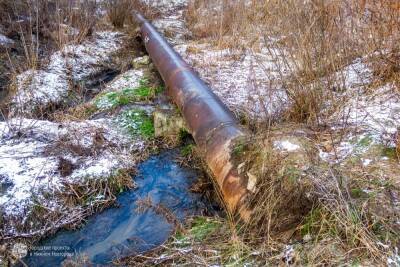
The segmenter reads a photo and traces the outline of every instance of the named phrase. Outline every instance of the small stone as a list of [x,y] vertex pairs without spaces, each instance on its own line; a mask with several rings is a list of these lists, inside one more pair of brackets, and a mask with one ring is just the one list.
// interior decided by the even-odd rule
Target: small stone
[[144,57],[139,57],[134,59],[133,62],[133,67],[136,69],[141,68],[150,64],[150,60],[149,56],[142,56]]
[[15,46],[15,42],[11,39],[4,35],[0,33],[0,46],[11,48]]
[[247,172],[248,179],[247,188],[250,191],[254,193],[256,189],[257,179],[257,177],[249,172]]
[[243,171],[243,167],[245,166],[245,162],[243,162],[239,164],[237,168],[239,172],[240,175]]
[[170,109],[159,109],[154,112],[154,120],[155,136],[165,136],[163,137],[172,136],[177,136],[182,129],[187,129],[185,122],[180,114]]
[[305,242],[308,242],[312,240],[312,238],[310,234],[306,234],[303,238],[304,243]]

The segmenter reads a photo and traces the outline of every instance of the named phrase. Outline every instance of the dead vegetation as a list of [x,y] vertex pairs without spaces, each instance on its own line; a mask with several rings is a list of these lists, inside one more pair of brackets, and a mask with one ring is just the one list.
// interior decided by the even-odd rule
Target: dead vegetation
[[[212,43],[215,49],[228,49],[234,54],[250,54],[257,58],[257,53],[271,54],[276,59],[279,83],[270,83],[285,91],[289,104],[280,117],[272,117],[253,128],[255,135],[250,142],[239,144],[232,150],[238,153],[237,163],[249,179],[253,176],[258,178],[248,203],[253,211],[250,222],[243,225],[227,219],[233,226],[226,238],[217,241],[207,240],[192,243],[190,252],[186,253],[176,247],[176,240],[171,240],[161,251],[141,258],[139,262],[154,263],[172,264],[194,262],[201,265],[228,263],[227,255],[236,256],[248,264],[251,253],[257,253],[257,264],[284,262],[286,264],[311,265],[364,264],[368,265],[387,264],[399,245],[398,235],[399,231],[394,218],[399,215],[397,206],[399,187],[398,179],[393,172],[398,166],[398,162],[390,151],[390,163],[365,165],[360,155],[353,155],[343,161],[339,155],[339,145],[351,134],[359,134],[347,121],[347,115],[332,122],[331,115],[342,109],[347,100],[343,93],[350,90],[344,68],[360,59],[372,69],[373,76],[370,82],[359,85],[366,93],[383,84],[393,81],[398,89],[398,71],[399,7],[397,1],[325,1],[321,0],[301,1],[212,1],[190,1],[185,14],[186,21],[196,41]],[[290,141],[300,141],[301,152],[278,151],[273,143],[289,136]],[[335,151],[337,162],[331,164],[320,159],[318,154],[321,138],[325,138],[330,151]],[[294,248],[289,260],[283,260],[281,253],[289,242]],[[215,256],[216,261],[208,259],[213,256],[203,252],[215,249],[224,255]],[[239,248],[228,252],[224,250],[226,243]],[[298,134],[290,134],[275,130],[286,128]],[[215,248],[210,242],[219,242],[220,249]],[[167,254],[166,263],[158,256]],[[332,125],[336,126],[335,130],[329,129]],[[380,205],[385,212],[378,210]],[[364,75],[356,72],[357,77]]]
[[[67,134],[58,136],[55,140],[46,145],[42,151],[36,151],[43,156],[56,160],[57,166],[55,175],[59,175],[61,179],[60,187],[51,189],[41,188],[32,197],[31,204],[26,206],[22,212],[5,216],[0,209],[3,222],[0,228],[0,243],[11,244],[15,241],[20,239],[30,243],[35,241],[62,228],[75,228],[80,226],[87,217],[113,204],[116,199],[116,195],[124,191],[135,187],[132,177],[135,173],[135,169],[121,167],[110,174],[102,177],[93,177],[89,174],[81,179],[71,179],[70,175],[81,165],[85,158],[97,158],[108,151],[118,149],[118,145],[104,137],[104,129],[86,126],[85,130],[71,128]],[[36,138],[30,129],[36,127],[34,122],[32,126],[18,125],[13,129],[14,141],[20,138]],[[147,154],[144,152],[132,158],[138,161],[142,160]],[[82,141],[82,136],[91,139],[89,145]],[[71,157],[79,160],[71,162]],[[10,232],[10,226],[16,232]],[[57,178],[49,177],[49,181]],[[36,182],[37,177],[32,179]],[[18,216],[26,216],[21,218]]]
[[[258,177],[247,202],[253,213],[247,223],[238,221],[228,213],[225,218],[211,217],[190,218],[183,226],[178,225],[174,236],[161,247],[143,254],[121,259],[119,264],[132,264],[136,266],[159,265],[166,266],[184,264],[196,264],[203,266],[218,264],[223,265],[247,265],[262,266],[266,265],[327,266],[348,264],[377,265],[385,264],[396,257],[391,249],[399,243],[396,221],[399,214],[393,207],[393,196],[399,194],[398,187],[393,184],[392,178],[388,178],[381,188],[383,180],[372,172],[368,178],[358,169],[347,166],[334,166],[323,163],[318,159],[317,150],[313,147],[311,135],[306,137],[292,124],[280,129],[271,129],[266,136],[252,138],[248,140],[238,140],[233,149],[233,156],[241,171],[250,179]],[[299,147],[293,151],[278,147],[283,142],[289,142]],[[214,185],[214,190],[218,190],[218,186]]]
[[[191,221],[180,231],[191,236],[183,244],[178,232],[166,245],[155,251],[128,259],[127,263],[146,266],[150,264],[239,264],[252,263],[256,265],[272,264],[331,265],[360,263],[366,265],[385,264],[388,257],[392,256],[392,248],[399,247],[397,219],[399,215],[393,204],[398,199],[399,185],[394,175],[388,175],[398,167],[398,162],[390,162],[390,166],[385,169],[380,165],[363,166],[358,158],[347,161],[347,165],[329,164],[318,159],[317,143],[327,135],[327,146],[334,152],[340,142],[352,130],[347,126],[345,117],[332,124],[340,124],[343,128],[333,133],[326,128],[333,123],[327,119],[340,108],[345,100],[339,93],[347,90],[342,70],[357,58],[368,56],[368,63],[373,70],[374,82],[362,87],[371,91],[378,85],[393,81],[399,87],[399,6],[395,0],[364,1],[332,1],[316,0],[304,1],[288,0],[258,1],[199,0],[190,2],[185,15],[188,24],[195,38],[211,42],[217,49],[228,49],[238,54],[249,53],[256,56],[261,50],[277,59],[280,82],[277,86],[285,91],[290,104],[280,117],[273,117],[261,124],[254,124],[255,140],[239,144],[235,149],[238,165],[244,162],[243,173],[258,178],[248,203],[254,212],[248,224],[237,223],[229,215],[224,219],[215,219],[217,226],[202,222],[214,230],[201,238],[192,233],[192,228],[199,226]],[[107,199],[113,200],[115,192],[128,182],[124,174],[112,184],[107,181],[82,183],[68,186],[61,198],[70,205],[85,205],[86,201],[100,192],[106,192]],[[111,1],[107,8],[108,18],[116,28],[123,27],[136,1]],[[29,66],[37,66],[37,48],[34,44],[36,23],[26,34],[24,53]],[[278,151],[273,143],[289,136],[291,141],[300,141],[301,152]],[[65,140],[52,148],[64,149],[71,153],[83,154],[93,153],[71,145]],[[93,26],[86,20],[89,16],[83,14],[80,32],[82,36],[89,36]],[[61,156],[59,160],[59,172],[66,175],[75,167]],[[73,117],[87,118],[90,107],[81,106],[71,112]],[[55,35],[47,34],[57,46],[65,42],[64,28]],[[306,129],[297,136],[292,136],[275,130],[275,128]],[[168,212],[161,207],[154,207],[150,201],[143,201],[143,206],[155,209],[168,216]],[[148,17],[156,16],[153,11],[144,6],[138,6]],[[158,149],[160,142],[154,139],[148,147]],[[45,217],[50,221],[61,214],[48,213]],[[58,15],[76,22],[74,15]],[[20,36],[21,29],[13,29],[13,36]],[[397,161],[400,148],[400,142],[397,135]],[[286,248],[287,243],[294,247],[296,252]],[[39,207],[38,214],[49,212]],[[75,40],[79,43],[82,37],[78,35]],[[31,222],[39,216],[33,214]],[[251,119],[245,118],[250,124]]]
[[[209,1],[191,1],[185,14],[187,24],[195,37],[212,42],[218,50],[227,48],[235,53],[252,54],[262,64],[263,58],[257,58],[257,52],[275,57],[281,82],[276,85],[272,82],[270,86],[277,86],[284,89],[291,103],[282,118],[288,121],[301,122],[317,125],[323,124],[326,118],[341,106],[332,106],[327,110],[325,103],[330,102],[339,103],[337,91],[344,90],[346,86],[342,75],[332,76],[328,75],[341,70],[345,66],[351,63],[354,59],[375,53],[371,61],[378,77],[391,77],[386,80],[396,80],[397,74],[396,54],[398,50],[399,27],[398,4],[394,0],[366,1],[350,0],[345,2],[316,0],[303,2],[294,0],[288,1],[242,1]],[[265,72],[267,79],[269,74]]]
[[[4,34],[17,42],[16,51],[8,51],[10,63],[15,72],[19,73],[27,68],[38,69],[43,63],[43,59],[56,49],[61,49],[65,44],[73,42],[80,43],[86,38],[92,34],[96,23],[96,17],[92,15],[96,12],[96,6],[94,2],[90,1],[81,1],[77,4],[70,1],[41,1],[43,0],[31,1],[20,0],[16,1],[2,1],[0,4],[0,13],[1,17],[0,22],[4,29]],[[23,63],[21,60],[13,60],[15,52],[21,55],[18,59],[23,59]]]

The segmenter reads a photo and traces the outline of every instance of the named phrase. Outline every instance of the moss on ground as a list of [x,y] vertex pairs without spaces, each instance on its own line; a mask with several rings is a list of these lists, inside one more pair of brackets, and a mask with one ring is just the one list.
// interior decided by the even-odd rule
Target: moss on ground
[[[184,233],[185,232],[178,232],[175,236],[176,240],[181,242],[185,242],[190,240],[192,239],[196,241],[201,241],[205,240],[208,236],[217,231],[220,226],[221,226],[221,222],[218,221],[212,218],[202,217],[196,217],[193,221],[190,228]],[[188,242],[189,245],[192,242]]]
[[127,130],[131,135],[136,136],[140,136],[147,139],[154,137],[155,130],[154,129],[153,121],[149,115],[143,110],[137,109],[133,109],[122,112],[118,117],[117,120],[120,125]]
[[97,108],[101,110],[106,110],[113,109],[117,107],[140,101],[149,101],[153,100],[156,95],[163,91],[163,87],[154,87],[150,86],[148,79],[143,79],[139,81],[139,86],[134,88],[124,88],[123,90],[115,92],[108,92],[100,95],[95,99],[94,103]]
[[181,155],[185,157],[192,155],[193,152],[195,148],[195,145],[193,144],[188,144],[184,146],[181,149]]

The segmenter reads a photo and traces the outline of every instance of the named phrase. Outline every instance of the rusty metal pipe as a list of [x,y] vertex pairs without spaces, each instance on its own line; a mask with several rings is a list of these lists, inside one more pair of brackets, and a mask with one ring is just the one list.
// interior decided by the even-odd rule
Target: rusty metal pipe
[[247,187],[247,179],[239,175],[237,168],[232,162],[231,157],[231,145],[232,141],[239,137],[247,135],[246,133],[238,124],[233,114],[202,80],[198,77],[192,69],[145,18],[140,13],[134,13],[134,17],[140,28],[141,37],[144,42],[146,49],[154,64],[158,70],[167,87],[167,93],[173,100],[180,110],[191,134],[192,134],[197,145],[204,152],[206,163],[212,172],[217,183],[222,193],[223,198],[229,211],[233,213],[238,211],[243,219],[247,219],[249,213],[244,207],[243,202],[248,192]]

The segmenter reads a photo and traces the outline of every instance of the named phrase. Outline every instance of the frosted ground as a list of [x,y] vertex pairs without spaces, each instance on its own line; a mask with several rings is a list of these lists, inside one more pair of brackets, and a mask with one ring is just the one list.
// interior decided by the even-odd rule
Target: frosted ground
[[[338,109],[327,117],[325,128],[312,143],[307,143],[309,147],[302,147],[308,150],[315,149],[322,166],[329,166],[333,168],[344,168],[350,175],[370,173],[369,179],[357,180],[361,191],[376,198],[369,206],[376,218],[387,219],[399,232],[400,198],[396,190],[387,189],[384,184],[389,184],[396,188],[400,186],[398,164],[395,154],[400,124],[400,101],[398,85],[391,82],[385,83],[376,83],[372,67],[368,64],[372,54],[355,59],[336,73],[320,80],[332,93],[336,103],[324,103],[324,108],[328,110],[337,104]],[[259,50],[246,49],[241,51],[220,48],[207,38],[200,40],[193,38],[185,23],[185,19],[182,11],[186,6],[179,4],[153,23],[167,37],[184,59],[190,63],[200,76],[231,110],[240,116],[244,114],[253,122],[263,121],[267,118],[278,120],[291,103],[284,86],[286,77],[290,77],[292,67],[282,60],[287,52],[282,48],[276,49],[279,38],[259,39]],[[290,153],[297,153],[304,144],[295,141],[295,138],[284,135],[273,142],[274,148]],[[390,251],[386,263],[391,266],[400,266],[400,258],[395,244],[378,243],[375,245]],[[306,131],[297,131],[293,130],[293,135],[300,135],[309,140],[316,136],[309,136]],[[291,244],[290,254],[295,254]],[[329,84],[330,80],[336,80],[335,84]],[[286,250],[281,253],[286,256]]]
[[97,32],[92,40],[88,40],[79,45],[68,45],[61,50],[56,52],[50,56],[49,64],[44,70],[28,70],[20,74],[16,78],[16,93],[11,101],[11,114],[23,114],[30,115],[39,109],[54,105],[59,105],[66,101],[69,95],[73,93],[72,88],[72,83],[82,82],[101,72],[111,60],[111,55],[121,48],[122,38],[122,34],[117,32]]
[[[121,123],[117,114],[110,116],[99,114],[95,119],[51,121],[25,118],[23,115],[35,116],[35,109],[64,102],[71,92],[71,83],[87,80],[97,73],[101,73],[105,69],[113,54],[121,48],[123,34],[116,32],[101,32],[96,34],[94,39],[86,41],[80,45],[70,45],[52,55],[50,64],[42,70],[28,70],[17,77],[17,92],[11,105],[14,109],[8,120],[0,123],[0,183],[1,187],[0,208],[3,219],[8,222],[19,220],[19,225],[11,223],[2,227],[3,236],[10,239],[14,236],[31,236],[40,235],[80,220],[85,217],[85,207],[79,205],[72,209],[59,197],[75,185],[89,184],[93,181],[105,181],[109,178],[120,174],[120,172],[133,170],[145,147],[145,140],[139,135],[133,135],[127,128],[137,127],[130,121],[128,126]],[[119,75],[103,87],[104,92],[120,91],[127,87],[134,91],[144,77],[143,69],[132,69]],[[62,215],[58,220],[31,225],[31,229],[26,227],[34,207],[38,206],[51,212]],[[93,207],[107,201],[108,192],[98,192],[92,201],[85,204]],[[110,109],[109,103],[103,103],[105,107],[99,107],[100,111]],[[73,68],[68,68],[71,63]]]
[[[154,24],[161,32],[166,33],[171,32],[172,40],[174,47],[193,67],[227,106],[237,114],[245,114],[253,120],[262,120],[269,117],[279,116],[290,103],[282,82],[290,73],[291,67],[282,61],[286,52],[282,49],[275,49],[274,43],[280,39],[260,40],[260,48],[258,52],[250,50],[239,52],[226,49],[219,49],[205,41],[187,40],[190,34],[185,25],[183,13],[187,1],[175,1],[168,5],[168,12],[164,12],[164,16],[156,20]],[[372,71],[368,64],[368,56],[356,59],[337,73],[331,74],[340,82],[331,86],[347,89],[344,93],[338,93],[337,98],[343,101],[343,108],[329,119],[332,123],[332,130],[350,126],[357,130],[342,140],[335,151],[323,151],[320,146],[322,159],[335,161],[351,154],[355,148],[355,144],[349,140],[361,139],[365,136],[370,136],[375,143],[380,143],[394,147],[395,136],[400,124],[400,100],[395,87],[391,82],[369,91],[372,81]],[[165,3],[161,3],[160,9],[165,9]],[[346,122],[338,126],[338,121]]]
[[[85,178],[98,179],[111,174],[119,169],[134,167],[130,152],[143,150],[143,140],[135,139],[119,130],[115,120],[108,118],[75,122],[54,123],[17,117],[7,123],[1,123],[2,135],[0,150],[0,181],[7,191],[1,195],[0,202],[5,213],[11,215],[18,213],[23,216],[26,212],[25,208],[32,204],[30,196],[47,192],[55,192],[67,184]],[[238,54],[226,49],[219,49],[207,43],[190,40],[190,34],[184,22],[183,12],[187,1],[151,1],[154,8],[161,10],[162,16],[154,21],[154,25],[158,28],[210,86],[215,93],[237,114],[247,114],[255,121],[264,119],[269,116],[279,116],[290,103],[281,82],[289,73],[289,68],[282,70],[283,63],[279,60],[284,52],[277,50],[271,53],[262,48],[257,51],[248,50]],[[336,86],[346,88],[342,93],[337,93],[343,108],[331,116],[326,132],[326,140],[319,140],[314,143],[320,159],[330,165],[345,165],[356,157],[361,172],[372,172],[378,168],[382,169],[382,180],[386,181],[392,179],[397,186],[400,182],[397,175],[398,163],[389,157],[375,151],[377,147],[384,146],[393,150],[400,125],[400,101],[396,86],[392,83],[372,85],[372,72],[365,57],[357,59],[334,75],[341,77],[342,81]],[[64,61],[64,54],[75,53],[72,72],[73,81],[84,79],[101,69],[102,63],[109,60],[110,52],[118,50],[121,35],[117,33],[108,33],[103,36],[100,32],[95,39],[79,46],[55,53],[50,65],[42,70],[23,73],[18,79],[19,87],[25,87],[14,100],[18,109],[29,114],[32,106],[63,102],[68,95],[70,83],[65,77],[68,61]],[[101,148],[101,152],[90,155],[62,155],[77,168],[64,177],[59,173],[59,156],[45,154],[47,148],[75,130],[66,132],[65,129],[77,129],[72,142],[83,142],[83,147],[93,147],[95,133],[100,132],[105,143],[111,145]],[[136,87],[143,74],[140,70],[130,70],[107,85],[105,91],[116,91],[123,87]],[[302,145],[286,138],[274,142],[274,148],[288,152],[296,152]],[[394,195],[388,204],[380,208],[384,211],[390,205],[395,219],[400,210],[399,196]],[[363,192],[376,193],[378,197],[385,197],[382,185],[375,187],[366,186],[362,188]],[[59,203],[42,201],[43,206],[53,209],[60,209]],[[332,146],[332,135],[345,128],[350,130],[343,133],[340,138],[334,137],[334,146]],[[398,252],[388,259],[388,264],[395,264],[399,262]],[[99,108],[110,109],[110,103],[104,102]],[[275,40],[261,40],[261,44],[266,46]],[[18,122],[28,122],[29,127],[20,127]],[[286,253],[292,254],[294,248],[289,244]],[[29,84],[34,84],[33,88],[43,88],[43,91],[30,89]],[[10,209],[4,203],[13,203]],[[9,228],[7,232],[12,233],[14,229]]]

